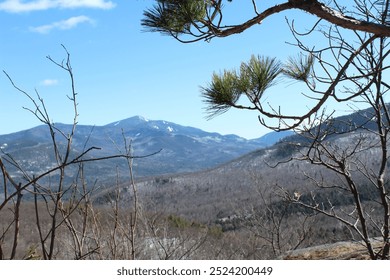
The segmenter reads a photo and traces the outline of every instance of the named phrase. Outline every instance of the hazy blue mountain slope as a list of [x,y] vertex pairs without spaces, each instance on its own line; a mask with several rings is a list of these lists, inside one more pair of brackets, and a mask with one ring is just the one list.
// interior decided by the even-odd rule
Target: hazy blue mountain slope
[[[93,147],[97,148],[85,157],[101,157],[118,154],[124,151],[124,138],[132,145],[133,156],[143,156],[159,152],[155,155],[147,158],[138,159],[134,161],[134,170],[137,177],[171,173],[191,172],[209,168],[231,160],[254,150],[271,145],[285,135],[272,133],[272,137],[267,135],[262,138],[250,140],[234,135],[221,135],[217,133],[206,132],[196,128],[183,126],[171,122],[148,120],[139,116],[133,117],[101,126],[78,125],[72,144],[72,156],[75,157],[87,149]],[[11,155],[21,166],[32,174],[39,174],[54,164],[53,147],[48,127],[42,125],[34,128],[19,132],[0,136],[0,145],[4,153]],[[114,177],[118,171],[123,174],[126,170],[126,161],[117,159],[96,162],[86,165],[86,171],[95,178],[106,179]],[[59,123],[55,125],[57,129],[55,136],[61,150],[66,143],[65,135],[71,132],[71,126]]]

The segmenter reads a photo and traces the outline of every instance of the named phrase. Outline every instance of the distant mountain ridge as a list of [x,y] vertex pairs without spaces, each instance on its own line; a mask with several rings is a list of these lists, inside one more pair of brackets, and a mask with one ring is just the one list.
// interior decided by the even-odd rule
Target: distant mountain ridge
[[[207,132],[197,128],[179,125],[171,122],[160,120],[149,120],[140,116],[135,116],[130,118],[114,122],[101,126],[78,125],[73,141],[72,150],[73,155],[77,155],[89,147],[96,147],[100,148],[88,155],[92,157],[105,156],[117,154],[124,150],[124,137],[131,141],[134,156],[142,156],[161,151],[152,157],[134,160],[134,170],[137,177],[165,174],[197,171],[209,168],[231,160],[252,151],[272,145],[280,139],[289,134],[272,132],[260,138],[250,140],[234,135],[222,135],[217,133]],[[27,130],[0,136],[0,146],[4,152],[11,155],[30,173],[38,174],[54,164],[50,135],[47,126],[42,125]],[[99,177],[114,177],[116,172],[125,173],[125,162],[120,160],[97,161],[88,171]],[[65,134],[70,133],[71,125],[56,123],[55,127]],[[58,131],[56,135],[59,142],[65,143],[65,140]]]
[[[293,158],[302,158],[308,151],[310,140],[298,134],[283,137],[276,140],[272,134],[263,136],[263,139],[271,138],[275,144],[264,148],[258,149],[213,168],[199,172],[146,178],[137,182],[140,198],[144,201],[150,200],[152,205],[164,205],[165,211],[193,220],[209,223],[217,222],[227,217],[235,217],[239,208],[244,213],[254,205],[260,207],[270,193],[277,199],[281,199],[277,192],[282,191],[297,192],[302,195],[302,199],[307,199],[314,195],[317,199],[332,198],[332,202],[339,205],[347,205],[351,202],[332,188],[316,189],[312,181],[339,184],[340,178],[327,169],[304,160],[289,160]],[[356,154],[357,160],[364,161],[365,166],[368,170],[376,164],[376,159],[380,157],[378,142],[373,140],[377,137],[375,133],[375,116],[372,110],[366,109],[348,115],[335,118],[332,121],[312,129],[330,130],[330,134],[326,138],[326,143],[340,153],[362,140],[367,141],[367,145],[374,145],[369,149],[362,149]],[[351,168],[356,180],[365,180],[364,176],[357,169]],[[113,190],[107,189],[98,195],[99,201],[104,201],[104,195]],[[122,199],[127,203],[131,201],[128,195],[123,195]],[[362,193],[362,200],[368,199],[371,195]],[[229,227],[235,222],[228,218]],[[324,190],[329,192],[324,196]]]

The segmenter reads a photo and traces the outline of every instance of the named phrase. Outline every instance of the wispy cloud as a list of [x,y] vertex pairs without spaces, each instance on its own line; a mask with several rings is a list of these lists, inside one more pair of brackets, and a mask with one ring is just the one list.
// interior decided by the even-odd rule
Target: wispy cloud
[[43,25],[35,27],[30,27],[30,31],[37,32],[37,33],[46,34],[56,29],[59,30],[68,30],[76,27],[80,24],[84,23],[88,23],[93,24],[94,22],[91,18],[82,15],[82,16],[71,17],[71,18],[64,20],[45,25]]
[[106,0],[36,0],[32,1],[14,0],[6,0],[1,2],[0,3],[0,11],[4,11],[12,13],[19,13],[37,11],[52,9],[56,8],[59,9],[82,8],[108,9],[113,9],[116,5],[114,2]]
[[45,86],[53,86],[58,84],[58,80],[54,79],[46,79],[42,81],[41,80],[40,85]]

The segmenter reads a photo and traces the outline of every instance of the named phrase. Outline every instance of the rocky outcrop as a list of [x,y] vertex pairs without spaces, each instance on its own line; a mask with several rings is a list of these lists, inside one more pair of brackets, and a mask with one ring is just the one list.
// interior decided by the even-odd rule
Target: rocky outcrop
[[[337,242],[337,243],[321,245],[297,250],[289,251],[278,258],[284,260],[366,260],[370,259],[370,257],[365,246],[364,246],[362,242]],[[373,243],[377,250],[380,246],[380,242],[374,240]]]

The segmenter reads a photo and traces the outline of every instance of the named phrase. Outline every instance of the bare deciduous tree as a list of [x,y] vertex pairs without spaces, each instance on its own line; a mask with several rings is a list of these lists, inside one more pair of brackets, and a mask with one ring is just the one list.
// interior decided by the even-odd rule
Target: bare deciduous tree
[[[131,146],[125,138],[125,152],[107,156],[98,157],[90,156],[91,151],[100,150],[96,146],[88,147],[88,138],[84,145],[84,149],[79,154],[75,154],[73,147],[73,141],[76,133],[78,121],[78,107],[74,76],[69,53],[63,45],[67,58],[60,63],[48,56],[48,60],[67,73],[70,80],[70,95],[67,96],[73,107],[73,118],[71,127],[69,131],[63,131],[50,119],[49,112],[43,99],[36,90],[36,99],[30,94],[17,86],[8,74],[4,72],[16,90],[24,95],[32,103],[32,108],[25,108],[47,127],[51,142],[52,155],[55,160],[55,164],[39,174],[32,174],[12,155],[3,150],[0,159],[0,167],[2,175],[2,194],[0,204],[0,213],[5,215],[8,208],[12,211],[7,225],[2,231],[0,237],[0,258],[12,259],[17,258],[17,250],[20,232],[21,204],[23,195],[33,195],[35,222],[41,249],[39,254],[42,259],[54,259],[59,252],[60,234],[64,234],[63,229],[67,229],[70,246],[66,246],[68,251],[72,248],[73,259],[83,259],[97,253],[101,258],[103,250],[102,230],[98,215],[93,205],[91,194],[95,186],[88,186],[84,172],[84,165],[98,161],[119,158],[125,159],[128,165],[134,201],[134,210],[130,214],[130,227],[129,238],[131,245],[131,257],[135,258],[136,231],[138,215],[138,206],[137,195],[132,170],[132,159],[151,156],[133,156]],[[9,255],[5,253],[3,242],[12,229],[13,233],[12,244]],[[11,167],[21,176],[17,178],[8,171]]]

